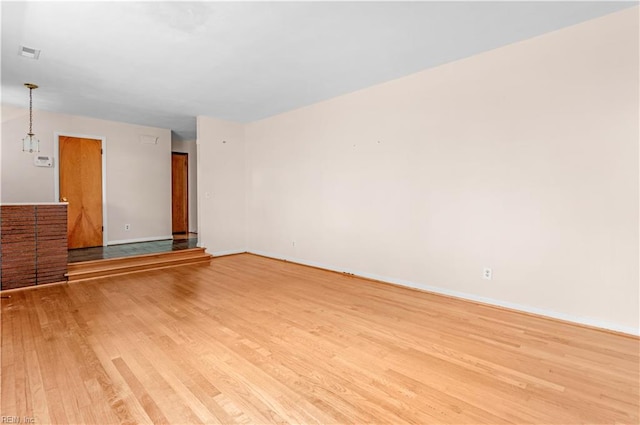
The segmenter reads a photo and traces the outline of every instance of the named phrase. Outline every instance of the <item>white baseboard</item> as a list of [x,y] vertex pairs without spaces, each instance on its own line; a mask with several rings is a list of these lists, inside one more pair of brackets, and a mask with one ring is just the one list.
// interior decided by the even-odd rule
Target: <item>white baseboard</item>
[[352,274],[357,276],[417,289],[467,300],[506,308],[548,317],[574,323],[623,333],[635,336],[640,336],[640,327],[632,327],[588,317],[575,316],[559,312],[552,311],[535,307],[490,298],[443,288],[375,274],[349,269],[342,269],[317,262],[279,255],[261,251],[252,250],[247,252],[271,258],[285,260],[295,263],[316,267],[333,271]]
[[210,254],[215,257],[225,256],[230,255],[246,253],[247,251],[244,249],[240,249],[238,250],[232,250],[222,251],[210,252],[207,250],[206,252]]
[[170,235],[166,236],[160,236],[140,238],[131,239],[119,240],[108,241],[107,244],[108,246],[112,245],[116,245],[132,243],[147,242],[153,241],[168,240],[173,239],[173,235]]

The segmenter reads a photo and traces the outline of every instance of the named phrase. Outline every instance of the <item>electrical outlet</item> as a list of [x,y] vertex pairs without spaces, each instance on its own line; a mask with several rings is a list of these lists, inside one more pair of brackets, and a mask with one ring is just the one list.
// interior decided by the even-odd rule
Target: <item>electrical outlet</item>
[[487,267],[486,266],[483,270],[483,279],[488,280],[492,280],[492,269]]
[[125,224],[124,229],[126,231],[130,231],[131,227],[131,225],[129,224]]

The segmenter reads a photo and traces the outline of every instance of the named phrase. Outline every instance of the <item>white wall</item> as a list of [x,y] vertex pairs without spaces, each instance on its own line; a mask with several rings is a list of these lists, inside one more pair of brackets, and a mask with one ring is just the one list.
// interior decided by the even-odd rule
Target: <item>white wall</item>
[[[171,238],[171,137],[170,130],[34,110],[34,132],[41,141],[41,155],[53,155],[57,161],[57,154],[54,150],[54,133],[106,137],[107,215],[107,239],[109,244],[132,240]],[[22,153],[20,141],[28,127],[28,110],[2,105],[1,172],[1,202],[56,202],[54,194],[55,168],[40,168],[33,165],[33,154]],[[139,135],[151,135],[159,138],[156,145],[140,144]],[[125,231],[123,226],[131,223],[131,231]]]
[[189,199],[188,204],[189,211],[188,212],[189,232],[197,232],[197,148],[196,141],[172,140],[171,145],[172,152],[188,153],[188,195]]
[[245,178],[245,145],[243,125],[206,117],[197,117],[197,132],[198,162],[197,166],[198,180],[198,242],[200,247],[206,247],[207,251],[215,255],[221,255],[246,251],[246,201]]
[[[638,7],[608,16],[264,120],[246,125],[247,247],[249,251],[498,304],[598,326],[638,334],[639,243]],[[200,221],[213,230],[207,238],[222,238],[227,219],[240,210],[241,147],[219,145],[224,130],[211,146],[201,144],[200,163],[210,163],[213,174],[199,178],[209,186],[230,183],[235,203],[232,209],[227,199],[212,199]],[[220,126],[201,117],[199,131],[209,135]],[[493,281],[481,280],[483,266],[493,267]]]

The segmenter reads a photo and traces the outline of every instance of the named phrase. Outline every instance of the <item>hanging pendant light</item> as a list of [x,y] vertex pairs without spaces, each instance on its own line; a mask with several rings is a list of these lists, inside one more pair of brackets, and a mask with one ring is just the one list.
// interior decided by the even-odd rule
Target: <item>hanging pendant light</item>
[[32,129],[33,120],[32,103],[32,90],[38,88],[38,86],[34,84],[30,83],[26,83],[23,85],[29,89],[29,131],[24,139],[22,139],[22,148],[23,152],[27,152],[31,153],[35,152],[39,152],[39,140],[35,136]]

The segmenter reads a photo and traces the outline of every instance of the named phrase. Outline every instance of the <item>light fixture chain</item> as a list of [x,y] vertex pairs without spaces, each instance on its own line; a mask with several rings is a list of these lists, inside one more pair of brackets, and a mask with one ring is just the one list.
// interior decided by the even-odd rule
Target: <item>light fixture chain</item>
[[30,95],[29,93],[30,98],[30,102],[29,106],[30,112],[29,134],[31,135],[33,134],[32,127],[33,114],[32,111],[32,89],[30,86],[29,91],[30,89]]

